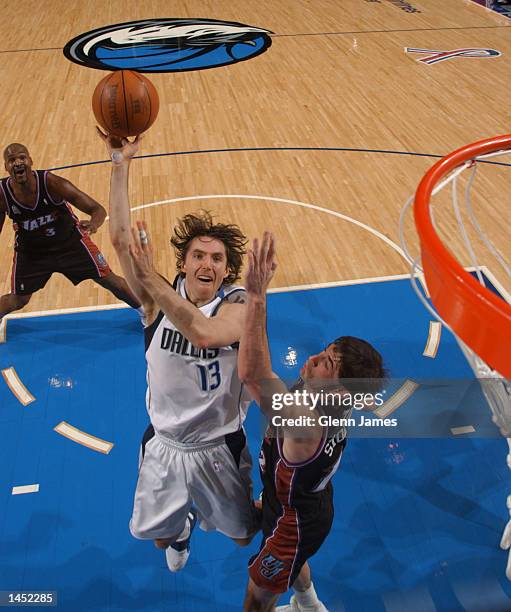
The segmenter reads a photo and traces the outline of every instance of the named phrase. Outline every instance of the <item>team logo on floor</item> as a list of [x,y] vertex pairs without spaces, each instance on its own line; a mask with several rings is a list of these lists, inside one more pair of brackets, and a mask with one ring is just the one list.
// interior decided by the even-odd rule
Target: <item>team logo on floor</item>
[[164,18],[160,19],[141,20],[102,27],[79,35],[67,43],[64,48],[64,54],[69,60],[88,67],[106,70],[129,69],[147,73],[190,71],[229,65],[255,57],[268,49],[271,45],[271,31],[234,22],[205,19],[180,19]]
[[469,58],[494,58],[502,55],[500,51],[492,49],[478,48],[464,48],[447,51],[405,47],[405,52],[410,53],[426,54],[428,56],[418,59],[421,63],[432,64],[458,57]]

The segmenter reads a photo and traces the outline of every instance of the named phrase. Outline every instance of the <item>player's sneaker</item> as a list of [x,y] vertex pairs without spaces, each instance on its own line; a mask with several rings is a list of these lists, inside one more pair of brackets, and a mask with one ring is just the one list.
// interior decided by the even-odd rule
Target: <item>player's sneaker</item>
[[276,607],[276,612],[328,612],[327,608],[324,605],[321,601],[318,601],[318,604],[314,606],[300,606],[296,599],[297,598],[293,595],[288,605],[280,606]]
[[177,572],[183,568],[186,564],[190,553],[190,542],[192,533],[197,521],[197,512],[192,508],[188,514],[187,520],[189,528],[189,533],[187,537],[170,545],[166,550],[166,559],[168,567],[171,572]]

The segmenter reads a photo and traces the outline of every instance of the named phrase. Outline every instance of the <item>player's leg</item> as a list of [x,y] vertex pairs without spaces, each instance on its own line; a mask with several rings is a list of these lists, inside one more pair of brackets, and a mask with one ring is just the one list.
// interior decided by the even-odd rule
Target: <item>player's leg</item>
[[59,256],[58,271],[63,274],[75,285],[87,279],[93,280],[135,309],[140,309],[141,305],[129,288],[125,280],[112,272],[105,258],[96,245],[87,234],[71,239]]
[[294,594],[291,598],[289,605],[279,606],[275,609],[279,612],[300,612],[304,611],[311,612],[327,612],[327,609],[317,596],[314,586],[311,580],[311,574],[309,564],[305,562],[300,571],[293,585]]
[[112,272],[108,275],[102,278],[94,278],[95,282],[111,292],[114,296],[123,301],[133,308],[138,309],[142,306],[129,288],[124,278],[121,277]]
[[0,296],[0,322],[3,317],[11,312],[17,311],[27,305],[31,298],[32,294],[43,288],[51,276],[53,271],[52,260],[47,256],[27,253],[25,252],[15,252],[14,255],[11,276],[11,293]]
[[23,295],[17,295],[12,293],[10,294],[6,294],[0,297],[0,320],[6,315],[12,312],[19,310],[28,304],[33,294]]
[[260,528],[260,513],[255,509],[252,498],[251,461],[243,429],[225,436],[225,443],[190,454],[188,470],[191,496],[201,518],[200,526],[204,531],[217,530],[232,539],[241,546],[247,546]]
[[[181,467],[182,463],[178,451],[163,443],[161,438],[155,434],[153,427],[149,426],[143,438],[140,455],[139,472],[132,516],[129,527],[133,536],[139,539],[153,540],[158,548],[166,548],[177,541],[181,542],[191,530],[189,515],[191,507],[191,500],[187,489],[186,476]],[[168,568],[175,572],[180,567],[172,568]]]
[[275,604],[280,594],[275,594],[256,585],[250,577],[244,601],[244,612],[270,612],[275,610]]
[[312,585],[310,568],[308,562],[305,562],[293,585],[293,589],[303,592],[307,591]]

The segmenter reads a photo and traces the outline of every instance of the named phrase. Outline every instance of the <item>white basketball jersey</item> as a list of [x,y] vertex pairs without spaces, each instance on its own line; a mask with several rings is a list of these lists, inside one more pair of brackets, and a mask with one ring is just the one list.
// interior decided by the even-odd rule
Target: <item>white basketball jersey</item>
[[[195,443],[213,440],[239,430],[245,418],[250,399],[239,379],[237,365],[238,344],[217,348],[198,349],[187,340],[161,311],[156,320],[145,329],[148,389],[146,399],[147,407],[152,424],[157,432],[181,443]],[[236,293],[244,291],[242,287],[228,286],[222,288],[213,300],[199,309],[205,317],[214,316],[223,302],[230,296],[234,302]],[[174,284],[176,291],[186,300],[184,277],[179,276]]]

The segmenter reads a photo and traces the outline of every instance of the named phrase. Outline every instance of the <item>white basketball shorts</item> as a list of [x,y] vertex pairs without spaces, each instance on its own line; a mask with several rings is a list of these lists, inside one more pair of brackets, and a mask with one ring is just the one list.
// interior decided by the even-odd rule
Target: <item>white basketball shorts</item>
[[157,433],[150,425],[143,439],[140,456],[139,472],[130,527],[133,536],[140,539],[150,539],[177,538],[184,529],[187,515],[193,503],[199,515],[200,527],[206,531],[216,530],[232,538],[244,538],[252,536],[258,529],[252,498],[251,461],[244,431],[240,430],[217,440],[199,445],[180,444]]

